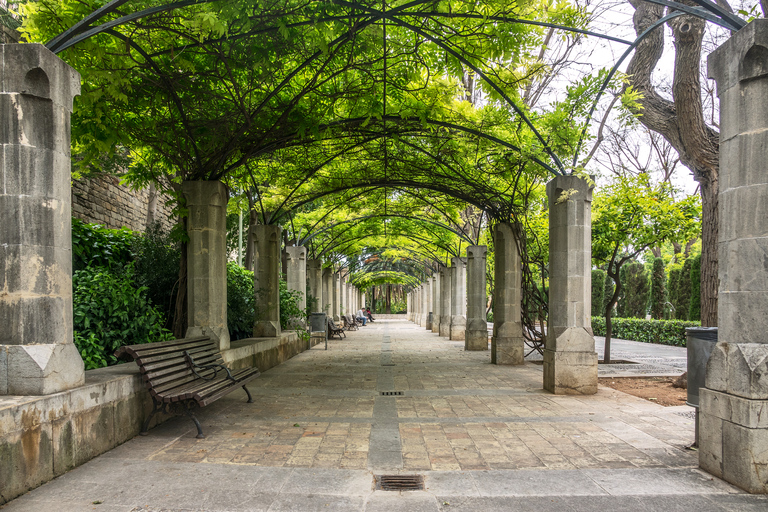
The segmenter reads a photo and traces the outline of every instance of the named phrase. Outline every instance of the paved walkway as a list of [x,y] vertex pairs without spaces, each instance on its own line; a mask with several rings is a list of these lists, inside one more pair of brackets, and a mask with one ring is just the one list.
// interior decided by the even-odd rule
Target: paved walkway
[[[237,391],[198,414],[208,437],[197,441],[192,423],[184,417],[168,421],[144,437],[138,437],[4,506],[3,512],[55,510],[66,511],[307,511],[556,511],[613,509],[631,511],[768,511],[768,499],[749,495],[697,469],[697,453],[686,449],[693,441],[693,423],[682,406],[668,408],[606,388],[589,397],[552,396],[541,389],[541,366],[529,362],[523,367],[491,366],[489,352],[463,352],[463,344],[451,342],[405,321],[380,321],[349,334],[345,340],[330,342],[328,352],[320,345],[263,374],[251,387],[256,402],[248,405]],[[375,490],[375,475],[422,475],[426,487],[424,491],[399,492]]]

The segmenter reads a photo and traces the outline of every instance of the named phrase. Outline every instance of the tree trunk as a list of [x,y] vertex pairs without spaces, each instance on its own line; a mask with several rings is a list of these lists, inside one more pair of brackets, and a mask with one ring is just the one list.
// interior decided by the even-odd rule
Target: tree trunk
[[[675,67],[672,90],[674,102],[669,101],[658,95],[651,81],[651,75],[662,54],[664,42],[664,28],[659,27],[638,46],[627,69],[630,84],[643,95],[640,102],[643,108],[638,112],[640,122],[650,129],[662,135],[679,153],[681,162],[693,172],[695,180],[699,183],[702,201],[702,235],[701,302],[702,326],[713,326],[717,325],[717,289],[718,281],[717,258],[717,244],[718,218],[717,213],[719,162],[719,134],[705,123],[701,100],[700,71],[702,41],[704,32],[704,20],[691,16],[682,16],[668,22],[672,29],[675,46]],[[634,23],[638,35],[663,16],[664,8],[641,0],[629,0],[635,9]],[[694,5],[687,0],[682,0],[689,5]]]
[[614,292],[607,304],[604,312],[606,324],[606,328],[603,363],[608,364],[611,362],[610,349],[610,345],[612,337],[612,321],[611,314],[620,294],[622,287],[619,277],[620,269],[620,265],[616,268],[615,273],[612,273],[610,269],[611,265],[610,264],[606,274],[615,282]]
[[391,314],[391,285],[387,283],[386,288],[386,314]]

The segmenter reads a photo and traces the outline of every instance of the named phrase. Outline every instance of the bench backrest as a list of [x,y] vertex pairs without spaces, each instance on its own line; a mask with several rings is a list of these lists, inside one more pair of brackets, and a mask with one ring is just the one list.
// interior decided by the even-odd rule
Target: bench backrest
[[[131,357],[138,363],[141,372],[146,386],[156,395],[198,379],[192,370],[184,355],[185,350],[192,357],[197,365],[224,364],[217,343],[206,336],[180,339],[163,342],[125,346],[118,349],[114,354],[119,358]],[[213,375],[213,370],[198,370],[197,374],[206,377]]]

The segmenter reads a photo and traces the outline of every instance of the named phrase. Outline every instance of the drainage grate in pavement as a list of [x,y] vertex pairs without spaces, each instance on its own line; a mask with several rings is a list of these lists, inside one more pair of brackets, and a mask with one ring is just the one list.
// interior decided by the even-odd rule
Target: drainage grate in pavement
[[395,363],[382,363],[381,366],[395,366]]
[[419,475],[380,475],[375,477],[376,481],[376,490],[393,491],[409,491],[424,490],[424,483],[423,476]]
[[404,392],[400,391],[383,391],[379,393],[382,396],[402,396]]

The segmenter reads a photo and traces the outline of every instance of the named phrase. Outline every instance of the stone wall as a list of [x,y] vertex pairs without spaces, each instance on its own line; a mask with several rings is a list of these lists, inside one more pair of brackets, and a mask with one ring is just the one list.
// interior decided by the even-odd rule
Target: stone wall
[[[119,178],[112,176],[72,180],[72,213],[74,217],[89,223],[96,223],[112,229],[126,227],[132,230],[141,232],[145,231],[150,195],[150,189],[134,191],[120,182]],[[171,213],[171,208],[165,205],[167,198],[158,193],[155,210],[155,219],[161,222],[164,230],[170,230],[174,223]]]

